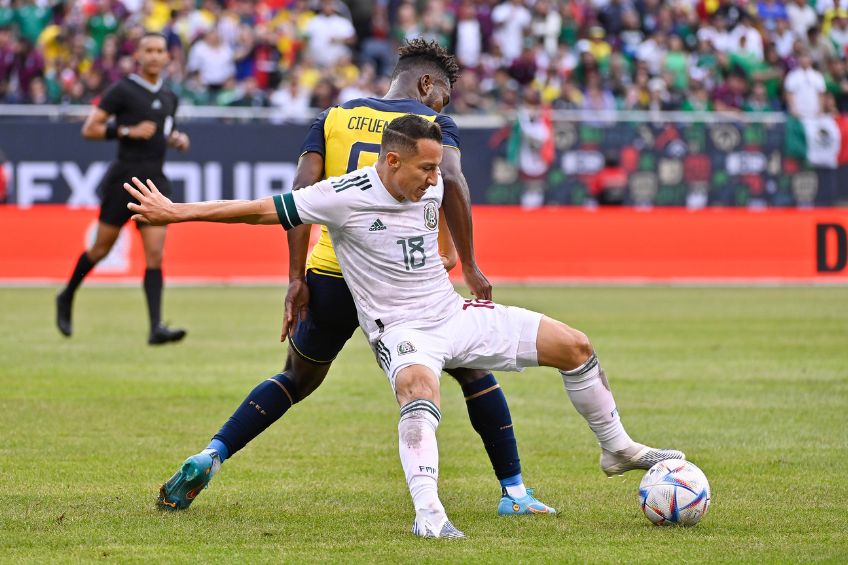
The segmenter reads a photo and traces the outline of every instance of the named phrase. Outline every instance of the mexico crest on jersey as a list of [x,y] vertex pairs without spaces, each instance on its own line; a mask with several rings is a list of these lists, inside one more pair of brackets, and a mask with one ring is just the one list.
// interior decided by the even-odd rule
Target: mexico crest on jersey
[[402,341],[397,345],[398,354],[401,355],[412,353],[417,351],[415,347],[411,342],[407,341]]
[[428,202],[425,207],[424,212],[425,227],[430,230],[435,230],[438,225],[438,215],[436,206],[435,202]]

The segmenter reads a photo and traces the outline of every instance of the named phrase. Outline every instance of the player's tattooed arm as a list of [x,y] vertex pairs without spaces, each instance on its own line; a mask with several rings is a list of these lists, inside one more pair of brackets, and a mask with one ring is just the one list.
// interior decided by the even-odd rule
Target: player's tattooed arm
[[155,225],[164,225],[175,223],[194,221],[202,221],[230,223],[265,224],[270,225],[279,224],[279,218],[272,197],[255,200],[212,201],[192,203],[175,203],[162,194],[151,180],[142,181],[134,176],[131,183],[124,183],[124,188],[138,203],[131,202],[126,206],[134,213],[133,220]]
[[445,188],[443,200],[444,216],[451,232],[462,267],[463,277],[473,295],[479,299],[490,300],[492,296],[492,287],[488,280],[478,267],[474,254],[470,198],[468,186],[461,169],[460,152],[452,148],[445,148],[442,162],[440,167]]

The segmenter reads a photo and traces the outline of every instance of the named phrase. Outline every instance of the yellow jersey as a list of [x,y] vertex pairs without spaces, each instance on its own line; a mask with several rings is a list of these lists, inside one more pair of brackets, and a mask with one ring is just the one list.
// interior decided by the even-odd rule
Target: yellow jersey
[[[365,166],[373,165],[378,158],[383,129],[395,118],[408,114],[414,114],[439,124],[442,130],[443,144],[447,147],[460,148],[458,130],[455,123],[450,117],[438,113],[418,101],[411,99],[396,99],[360,98],[325,110],[314,120],[301,150],[301,155],[310,152],[316,152],[322,155],[324,160],[324,178],[337,177]],[[320,238],[308,258],[306,268],[327,275],[342,277],[341,270],[327,228],[322,225]]]

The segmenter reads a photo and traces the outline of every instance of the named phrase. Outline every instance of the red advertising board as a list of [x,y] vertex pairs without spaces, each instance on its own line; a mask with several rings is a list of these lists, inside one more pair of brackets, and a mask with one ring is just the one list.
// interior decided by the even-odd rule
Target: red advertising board
[[[474,210],[475,251],[483,271],[493,280],[564,282],[771,282],[848,283],[848,209],[833,209],[753,211],[736,209],[709,209],[696,212],[666,208],[649,210],[553,208],[525,211],[515,207],[477,206]],[[285,235],[281,227],[225,225],[197,223],[169,227],[165,266],[169,282],[274,282],[286,280],[288,260]],[[0,283],[59,282],[66,278],[96,226],[96,210],[45,205],[24,209],[0,206]],[[143,251],[134,229],[125,229],[113,253],[94,270],[92,281],[138,280],[144,269]]]

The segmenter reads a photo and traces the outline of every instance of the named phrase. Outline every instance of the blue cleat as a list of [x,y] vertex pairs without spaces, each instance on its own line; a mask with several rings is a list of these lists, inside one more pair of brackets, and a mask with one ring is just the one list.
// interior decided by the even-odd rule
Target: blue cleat
[[211,479],[218,470],[221,464],[216,452],[207,453],[203,452],[192,456],[185,460],[181,467],[166,483],[161,486],[157,502],[159,508],[165,510],[182,510],[188,508],[201,491],[208,486]]
[[498,506],[498,514],[501,516],[512,516],[536,514],[556,514],[556,510],[544,504],[533,496],[533,489],[528,488],[526,496],[517,499],[510,497],[507,492],[505,487],[502,492],[503,495]]

